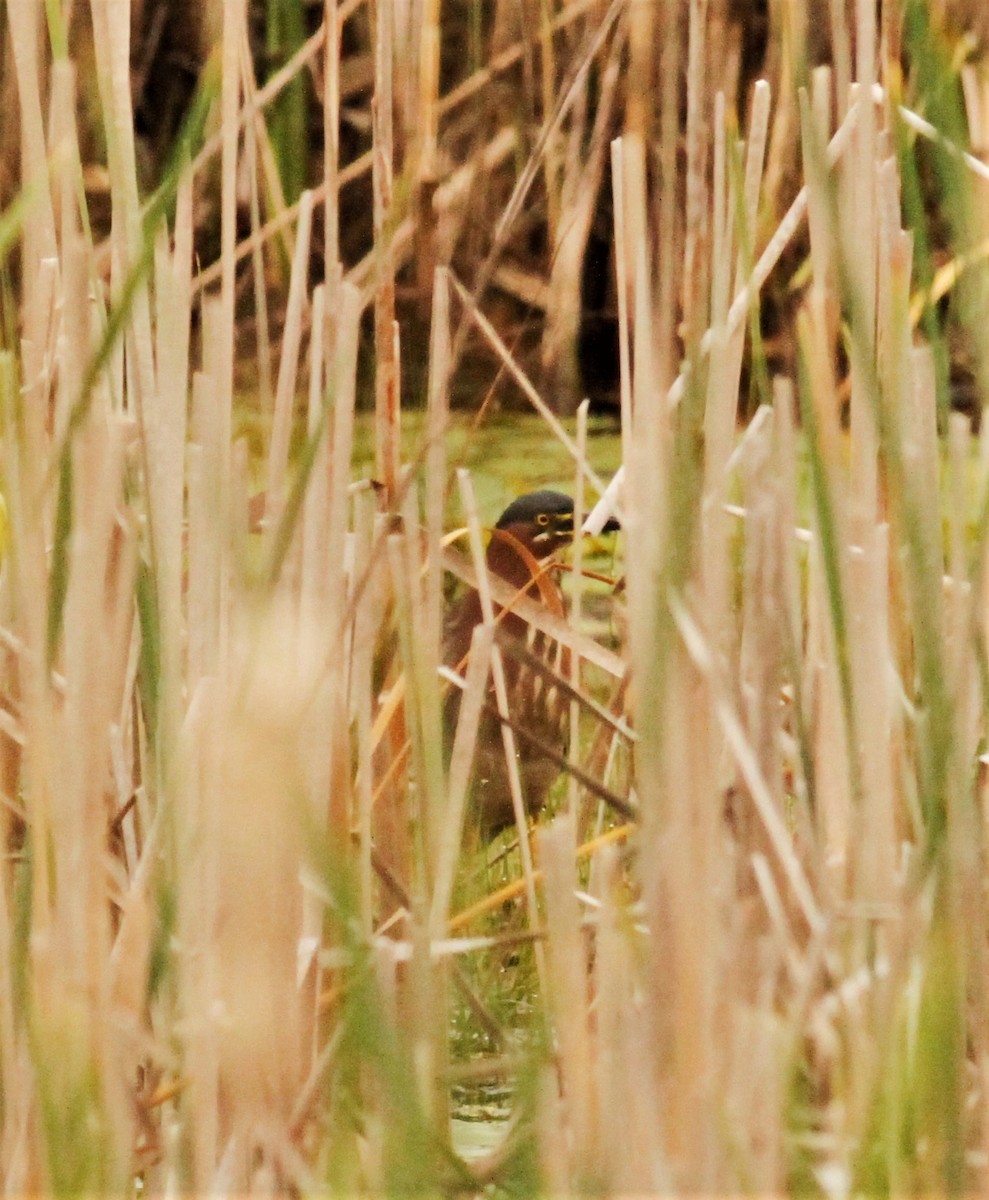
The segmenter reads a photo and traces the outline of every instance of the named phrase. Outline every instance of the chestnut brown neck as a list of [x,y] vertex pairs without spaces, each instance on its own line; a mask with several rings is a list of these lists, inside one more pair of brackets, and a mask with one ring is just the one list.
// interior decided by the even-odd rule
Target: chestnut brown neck
[[527,534],[527,526],[519,525],[508,527],[495,531],[488,546],[486,557],[488,569],[520,590],[532,582],[535,576],[532,565],[520,548],[524,547],[536,561],[547,558],[544,548],[534,546]]

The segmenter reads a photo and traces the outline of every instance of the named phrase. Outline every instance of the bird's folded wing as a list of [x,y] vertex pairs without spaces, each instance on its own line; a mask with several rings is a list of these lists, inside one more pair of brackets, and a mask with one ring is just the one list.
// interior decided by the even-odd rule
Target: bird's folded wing
[[[620,656],[602,646],[593,639],[575,630],[565,621],[554,615],[543,605],[524,595],[519,595],[518,590],[493,573],[489,573],[488,578],[492,596],[495,602],[504,607],[508,607],[538,630],[555,639],[563,645],[616,678],[625,677],[626,665]],[[477,578],[472,563],[466,557],[448,545],[442,552],[443,567],[470,587],[477,588]]]

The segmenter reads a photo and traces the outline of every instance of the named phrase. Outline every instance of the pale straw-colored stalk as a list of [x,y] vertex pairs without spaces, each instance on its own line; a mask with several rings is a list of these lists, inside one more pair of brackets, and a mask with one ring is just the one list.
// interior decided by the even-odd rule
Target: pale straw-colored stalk
[[327,543],[331,476],[325,365],[326,285],[318,285],[313,292],[311,311],[311,331],[309,347],[309,372],[306,419],[307,438],[317,443],[303,503],[302,522],[302,555],[300,605],[303,612],[314,617],[325,595],[328,558]]
[[324,0],[322,29],[325,35],[323,63],[323,135],[324,277],[328,294],[328,311],[336,311],[341,270],[340,259],[339,165],[340,79],[340,32],[342,20],[335,0]]
[[565,1178],[573,1183],[593,1181],[599,1159],[597,1107],[592,1043],[586,999],[588,985],[579,906],[574,891],[573,867],[576,851],[576,818],[572,812],[559,815],[550,826],[539,831],[538,847],[544,882],[547,940],[547,997],[558,1048],[561,1091],[567,1113],[567,1137],[563,1151]]
[[[130,89],[130,13],[121,18],[117,7],[102,0],[92,6],[98,79],[107,139],[107,155],[115,219],[111,236],[113,246],[111,280],[111,294],[119,298],[127,277],[139,259],[143,243],[140,206],[137,188],[136,151]],[[127,348],[126,364],[116,355],[122,369],[126,365],[126,405],[129,412],[138,418],[145,469],[149,469],[148,449],[144,435],[144,403],[156,388],[149,295],[143,281],[134,292],[126,336]],[[122,390],[115,378],[111,384],[116,403],[121,404]]]
[[270,331],[263,238],[257,236],[262,226],[262,214],[259,181],[259,163],[257,130],[255,122],[246,122],[244,133],[244,164],[249,180],[250,196],[251,254],[255,307],[258,388],[261,411],[270,415],[273,405],[271,338]]
[[[304,192],[300,200],[299,217],[282,341],[272,429],[267,461],[265,517],[269,544],[273,542],[280,522],[285,501],[284,495],[297,382],[298,360],[301,343],[303,318],[308,292],[307,282],[313,201],[311,192]],[[316,329],[316,336],[322,336],[322,329]]]
[[362,929],[368,937],[373,931],[374,905],[372,851],[373,843],[372,816],[375,790],[374,749],[372,741],[372,671],[374,642],[381,616],[374,579],[370,559],[373,535],[374,497],[367,492],[355,497],[353,531],[353,579],[371,578],[368,593],[355,611],[351,662],[352,684],[351,704],[356,728],[357,756],[354,827],[357,839],[358,906]]
[[419,45],[418,96],[418,128],[419,157],[418,170],[421,178],[430,178],[436,171],[436,163],[438,132],[438,102],[440,90],[440,47],[441,43],[440,0],[424,0],[421,13],[421,27]]
[[626,231],[625,196],[625,161],[622,137],[611,142],[611,171],[615,234],[615,255],[618,321],[620,406],[623,462],[631,457],[632,413],[631,338],[629,308],[629,252]]
[[340,290],[341,307],[335,330],[331,393],[333,404],[332,449],[330,462],[329,523],[326,545],[327,592],[326,605],[328,638],[326,666],[336,683],[329,685],[337,700],[330,728],[332,751],[330,775],[329,818],[331,835],[344,840],[350,827],[350,785],[346,765],[349,761],[343,666],[339,656],[344,642],[344,622],[348,583],[345,565],[350,503],[348,491],[354,432],[354,414],[360,310],[359,296],[352,286],[345,283]]
[[728,517],[724,510],[728,484],[726,466],[734,438],[738,382],[731,378],[728,341],[725,330],[731,275],[732,250],[735,241],[731,211],[731,198],[728,189],[725,139],[724,98],[720,92],[715,100],[712,198],[711,301],[710,305],[712,339],[709,357],[704,416],[705,451],[702,508],[704,559],[702,568],[708,621],[716,644],[726,650],[729,646],[728,609],[729,563],[727,553]]
[[[528,841],[525,800],[519,770],[515,736],[510,724],[502,723],[501,732],[507,767],[507,775],[516,825],[519,832],[519,848],[528,905],[530,922],[535,922],[537,913],[536,897],[531,848]],[[493,631],[495,615],[474,495],[469,473],[461,468],[456,472],[460,495],[469,534],[470,545],[484,625]],[[499,718],[509,718],[508,698],[503,663],[500,650],[495,640],[491,648],[491,673]],[[545,964],[541,944],[537,942],[535,948],[536,962],[541,984],[545,982]]]
[[430,335],[425,457],[426,476],[425,487],[425,504],[427,555],[426,591],[427,621],[426,633],[438,662],[442,631],[442,572],[441,553],[446,485],[446,438],[449,419],[450,341],[450,297],[449,278],[445,268],[437,268],[434,280]]
[[709,281],[706,274],[710,264],[706,255],[702,254],[702,240],[710,235],[710,216],[708,208],[706,157],[708,153],[708,124],[710,118],[705,78],[707,0],[688,0],[686,154],[685,235],[681,300],[683,319],[689,338],[706,325],[708,316],[706,292]]
[[155,541],[156,588],[159,613],[161,720],[159,733],[166,747],[174,746],[180,721],[182,681],[183,587],[183,523],[185,499],[185,459],[188,405],[191,253],[192,249],[192,209],[191,180],[187,178],[179,191],[174,252],[170,253],[162,234],[156,246],[155,283],[155,348],[159,386],[145,398],[144,422],[149,472],[147,481],[148,501],[154,512],[152,530]]
[[[21,179],[38,187],[37,196],[26,217],[23,238],[23,276],[25,283],[24,307],[29,329],[42,318],[38,307],[43,304],[43,294],[38,290],[42,279],[40,268],[43,260],[56,254],[56,232],[51,194],[45,182],[48,168],[42,106],[39,54],[41,9],[36,3],[14,6],[8,13],[13,63],[16,75],[20,114]],[[29,336],[26,351],[25,372],[29,380],[33,378],[42,346]]]
[[375,466],[378,479],[384,484],[384,495],[389,505],[395,502],[400,456],[399,405],[399,366],[396,354],[395,319],[395,267],[392,244],[394,150],[393,90],[394,50],[393,5],[385,4],[377,8],[375,23],[375,90],[372,110],[374,130],[373,187],[373,217],[375,248]]
[[435,853],[436,866],[430,914],[430,935],[435,940],[442,936],[448,925],[451,899],[458,857],[461,847],[465,814],[478,730],[489,679],[494,634],[491,628],[482,624],[473,632],[457,723],[450,754],[447,792],[442,823],[439,828]]
[[[677,264],[681,261],[684,234],[683,229],[681,186],[679,166],[680,94],[679,80],[684,49],[682,5],[667,5],[661,16],[661,51],[659,57],[659,113],[660,175],[656,205],[658,231],[656,249],[656,267],[658,384],[666,390],[675,377],[680,356],[677,328],[679,317],[677,298],[679,280]],[[643,96],[632,102],[647,105],[652,85],[649,81]],[[638,19],[644,24],[656,17],[647,17],[644,12]],[[644,126],[640,132],[644,138],[648,130]],[[642,35],[648,36],[648,25]],[[650,6],[638,6],[647,11]]]

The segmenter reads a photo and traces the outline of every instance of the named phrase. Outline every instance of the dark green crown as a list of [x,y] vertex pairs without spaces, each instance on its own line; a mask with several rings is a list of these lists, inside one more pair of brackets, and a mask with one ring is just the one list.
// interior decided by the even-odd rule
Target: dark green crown
[[514,525],[550,525],[559,532],[573,531],[573,500],[564,494],[551,490],[539,490],[519,497],[510,504],[501,515],[497,523],[497,528],[507,528]]

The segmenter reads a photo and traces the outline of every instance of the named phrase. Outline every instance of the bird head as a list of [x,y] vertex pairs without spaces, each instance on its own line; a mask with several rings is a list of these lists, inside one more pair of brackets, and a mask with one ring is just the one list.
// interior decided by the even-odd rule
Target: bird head
[[[495,527],[510,534],[526,547],[536,559],[542,561],[572,540],[574,535],[574,507],[572,499],[564,494],[551,490],[539,490],[519,497],[506,508]],[[604,526],[604,531],[614,531],[620,527],[613,518]]]

